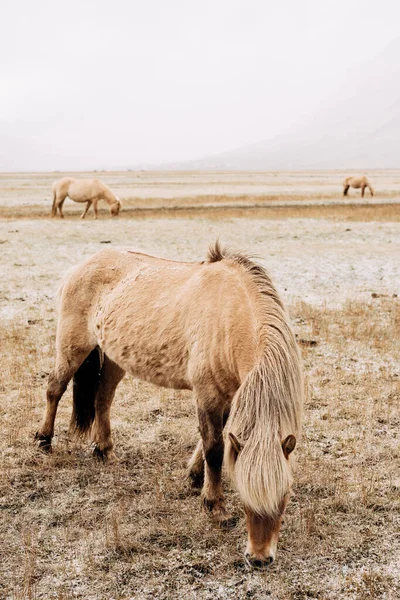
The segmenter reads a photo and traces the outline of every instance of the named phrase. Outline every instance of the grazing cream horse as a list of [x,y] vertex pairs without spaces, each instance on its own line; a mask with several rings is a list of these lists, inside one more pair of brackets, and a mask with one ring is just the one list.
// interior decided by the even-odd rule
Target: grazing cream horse
[[361,188],[361,196],[364,197],[364,193],[366,188],[368,187],[370,191],[371,196],[374,196],[374,191],[367,177],[363,176],[357,177],[353,176],[345,178],[343,185],[343,196],[347,196],[349,188],[352,187],[357,189]]
[[96,220],[98,216],[97,204],[99,200],[105,200],[110,207],[110,212],[112,216],[118,216],[121,206],[120,199],[113,193],[109,187],[97,179],[78,179],[65,177],[54,182],[52,188],[53,194],[52,217],[57,216],[57,208],[59,211],[60,217],[64,218],[62,210],[63,204],[67,196],[75,202],[86,202],[86,207],[80,218],[84,219],[90,207],[92,204]]
[[48,380],[46,413],[36,437],[43,450],[51,450],[57,406],[69,382],[73,377],[73,411],[71,421],[72,432],[91,433],[96,455],[106,459],[111,453],[110,407],[118,384],[126,372],[142,379],[168,388],[193,390],[201,438],[189,462],[189,475],[194,487],[201,487],[204,506],[221,527],[230,527],[232,520],[226,509],[221,484],[221,471],[224,454],[228,473],[236,486],[244,506],[248,532],[246,560],[253,567],[264,568],[274,561],[281,523],[292,485],[290,455],[300,434],[303,397],[303,378],[299,349],[280,298],[266,270],[243,254],[222,250],[218,243],[210,249],[207,261],[194,263],[170,261],[123,249],[108,249],[98,253],[76,268],[65,281],[61,290],[56,345],[56,362]]

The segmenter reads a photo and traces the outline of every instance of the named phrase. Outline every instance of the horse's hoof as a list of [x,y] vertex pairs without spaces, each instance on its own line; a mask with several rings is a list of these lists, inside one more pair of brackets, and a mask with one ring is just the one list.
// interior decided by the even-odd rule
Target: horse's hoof
[[103,462],[106,462],[108,457],[106,452],[104,451],[106,450],[101,450],[97,444],[93,444],[93,448],[92,453],[94,458]]
[[233,516],[228,516],[221,519],[223,520],[218,521],[218,525],[220,529],[225,531],[229,531],[235,528],[237,524],[238,520],[238,518]]
[[212,518],[216,525],[221,529],[226,530],[230,530],[235,526],[236,522],[233,516],[228,512],[223,504],[215,504],[211,512]]
[[92,446],[92,451],[94,458],[103,462],[116,462],[119,460],[118,459],[114,452],[110,449],[105,449],[101,450],[98,444],[94,443]]
[[189,472],[188,477],[189,478],[191,487],[198,490],[202,488],[204,483],[204,473],[202,472],[197,472],[199,473],[194,472],[190,471],[192,472]]
[[232,529],[236,526],[238,519],[230,514],[226,509],[224,503],[220,500],[210,500],[204,497],[202,499],[204,509],[210,514],[213,521],[220,529],[227,531]]
[[52,448],[51,441],[52,440],[51,436],[46,436],[38,432],[37,431],[35,435],[35,439],[37,442],[37,446],[44,452],[50,453],[52,452]]
[[214,523],[220,528],[226,530],[232,529],[236,524],[237,520],[226,510],[224,503],[221,499],[211,500],[203,496],[202,501],[205,511],[209,513]]
[[216,500],[210,500],[203,496],[202,498],[202,502],[204,510],[209,513],[212,513],[216,504]]

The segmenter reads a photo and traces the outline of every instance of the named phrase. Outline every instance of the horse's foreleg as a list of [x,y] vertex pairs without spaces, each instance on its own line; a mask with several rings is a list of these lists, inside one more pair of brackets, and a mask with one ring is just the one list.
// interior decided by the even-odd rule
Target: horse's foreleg
[[81,219],[84,219],[90,207],[92,202],[89,200],[86,205],[85,209],[81,216]]
[[211,514],[213,518],[222,527],[230,527],[232,524],[232,518],[226,509],[222,490],[221,479],[221,474],[224,451],[223,433],[224,417],[221,399],[217,398],[215,400],[216,408],[212,407],[213,402],[208,401],[204,402],[198,401],[198,410],[199,426],[201,435],[205,461],[204,476],[204,483],[202,491],[203,503],[205,507]]
[[363,199],[364,195],[366,186],[362,186],[361,191],[361,196]]
[[126,372],[104,354],[104,360],[101,371],[99,386],[95,401],[95,417],[93,433],[94,451],[94,455],[105,460],[110,456],[113,446],[111,435],[110,416],[110,410],[117,386]]
[[200,439],[196,447],[196,448],[188,462],[188,475],[191,481],[192,487],[199,489],[203,488],[204,480],[204,462],[203,443],[201,439]]
[[[188,476],[191,481],[192,487],[196,489],[202,489],[204,482],[204,464],[205,462],[204,457],[203,444],[202,439],[200,439],[192,455],[187,464],[188,470]],[[223,415],[223,427],[224,427],[228,418],[229,414],[229,409],[226,409]]]
[[343,192],[343,196],[347,196],[348,192],[348,191],[350,187],[351,186],[347,185],[344,188]]
[[98,217],[98,200],[94,200],[93,202],[93,206],[95,217],[96,220]]
[[374,196],[374,192],[372,187],[370,186],[368,186],[371,196],[371,197]]

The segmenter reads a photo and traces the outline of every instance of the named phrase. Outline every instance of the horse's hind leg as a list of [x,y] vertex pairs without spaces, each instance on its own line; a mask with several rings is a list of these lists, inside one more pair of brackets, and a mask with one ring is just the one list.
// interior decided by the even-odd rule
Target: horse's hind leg
[[50,374],[48,379],[46,408],[44,417],[41,425],[35,436],[39,443],[37,444],[44,450],[51,451],[51,441],[54,434],[54,424],[57,412],[58,404],[67,387],[69,382],[82,363],[90,352],[92,348],[87,348],[78,351],[74,350],[69,357],[62,357],[57,356],[56,367]]
[[57,211],[57,206],[59,211],[60,217],[60,218],[64,218],[64,216],[62,210],[64,202],[66,198],[66,196],[62,197],[57,201],[56,208]]
[[110,416],[110,410],[117,386],[125,374],[125,371],[105,355],[101,371],[99,385],[95,401],[95,417],[93,433],[94,451],[94,455],[105,460],[109,457],[113,447],[111,435]]
[[45,415],[39,430],[36,432],[35,437],[38,441],[38,446],[46,451],[51,451],[51,443],[54,432],[54,425],[58,404],[67,387],[70,377],[58,377],[53,371],[49,376],[47,390],[47,398]]
[[62,206],[66,197],[66,195],[55,192],[53,201],[52,210],[52,217],[56,217],[57,215],[57,211],[59,211],[61,219],[62,217],[63,219]]

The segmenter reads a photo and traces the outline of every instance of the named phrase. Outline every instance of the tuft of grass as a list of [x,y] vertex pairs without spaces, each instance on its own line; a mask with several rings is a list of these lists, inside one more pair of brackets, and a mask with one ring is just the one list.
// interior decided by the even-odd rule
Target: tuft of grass
[[[171,256],[202,258],[210,236],[215,240],[216,227],[228,235],[228,242],[247,240],[267,256],[269,242],[283,253],[281,281],[299,281],[297,255],[300,243],[290,247],[290,239],[299,233],[286,221],[283,243],[276,247],[276,240],[283,235],[283,224],[219,220],[233,209],[221,207],[193,213],[193,217],[214,215],[217,222],[192,223],[196,236],[178,238],[185,225],[172,221],[143,223],[139,230],[122,219],[114,222],[50,222],[39,230],[36,223],[3,223],[2,246],[7,265],[0,296],[3,319],[0,323],[2,359],[0,374],[0,506],[0,598],[19,599],[158,599],[285,600],[316,598],[323,600],[399,599],[400,593],[398,558],[400,551],[400,454],[398,444],[400,393],[400,327],[399,300],[389,294],[390,283],[357,295],[349,288],[352,300],[343,302],[339,293],[337,305],[297,301],[306,290],[288,285],[293,300],[289,309],[305,362],[307,394],[303,433],[296,449],[295,483],[274,566],[266,573],[249,572],[242,557],[247,533],[239,498],[225,478],[224,485],[229,508],[238,519],[238,526],[230,533],[215,529],[186,480],[186,462],[197,441],[198,431],[191,393],[162,390],[127,377],[119,385],[112,411],[112,423],[117,461],[106,465],[93,460],[88,441],[77,442],[67,437],[72,395],[69,389],[59,405],[52,455],[39,453],[32,438],[42,418],[48,371],[53,367],[55,322],[53,293],[66,268],[98,249],[102,240],[142,245],[145,250]],[[317,221],[307,225],[304,243],[326,244],[320,235],[328,223]],[[397,230],[392,224],[389,239],[379,234],[381,258],[386,260]],[[356,226],[372,245],[378,225]],[[340,242],[352,248],[347,228],[340,226]],[[343,285],[341,269],[328,275]],[[335,236],[339,228],[330,223],[329,230]],[[276,208],[278,214],[287,216],[286,209]],[[389,273],[397,273],[392,261]],[[356,252],[366,252],[364,243]]]
[[[367,203],[343,204],[338,201],[334,201],[323,204],[316,203],[314,199],[301,197],[294,205],[293,199],[286,196],[278,196],[273,199],[255,199],[250,196],[238,199],[222,195],[217,197],[213,197],[211,202],[206,198],[190,197],[184,203],[179,199],[172,204],[165,200],[156,198],[143,200],[139,203],[126,201],[118,219],[206,219],[211,220],[248,218],[246,219],[266,219],[273,220],[306,218],[319,219],[329,219],[348,222],[400,222],[400,216],[399,205],[397,201],[392,203]],[[33,219],[50,219],[50,209],[38,204],[27,206],[0,206],[0,219],[4,220]],[[71,206],[65,206],[64,211],[66,218],[74,220],[80,220],[81,207]],[[99,206],[99,218],[109,218],[108,208]]]
[[[113,426],[118,462],[104,465],[93,461],[88,444],[71,442],[67,435],[70,406],[69,392],[60,404],[53,455],[47,456],[37,452],[31,437],[41,417],[46,377],[52,361],[53,325],[44,320],[32,327],[18,319],[1,331],[5,349],[0,404],[3,420],[1,494],[4,514],[0,534],[3,542],[0,559],[5,568],[0,588],[4,597],[19,598],[90,598],[94,589],[97,598],[130,598],[134,588],[137,598],[248,598],[390,598],[400,591],[399,577],[387,571],[400,547],[397,529],[400,506],[398,431],[399,382],[396,371],[371,367],[378,357],[383,363],[389,354],[398,356],[400,336],[393,335],[398,323],[397,298],[378,298],[365,303],[348,302],[340,309],[319,308],[302,302],[289,307],[299,337],[315,336],[317,345],[303,347],[308,391],[303,438],[299,445],[294,489],[279,547],[279,560],[266,575],[246,571],[242,556],[246,533],[238,497],[225,481],[228,504],[240,520],[236,529],[229,533],[216,530],[201,510],[199,497],[191,491],[185,477],[185,463],[198,438],[195,413],[189,393],[157,389],[145,383],[124,379],[119,389],[113,411]],[[369,356],[370,368],[352,361],[354,345]]]

